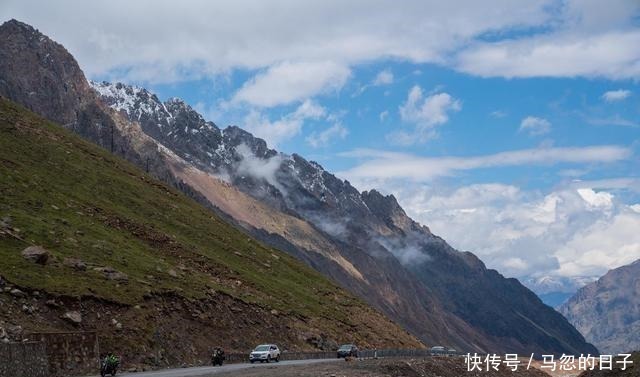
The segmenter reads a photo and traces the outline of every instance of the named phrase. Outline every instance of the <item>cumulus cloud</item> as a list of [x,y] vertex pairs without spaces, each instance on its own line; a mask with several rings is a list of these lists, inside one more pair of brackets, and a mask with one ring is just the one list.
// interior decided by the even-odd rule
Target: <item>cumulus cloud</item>
[[521,121],[519,130],[523,132],[527,132],[529,135],[534,136],[542,135],[550,132],[551,128],[551,123],[546,119],[532,116],[528,116]]
[[[524,190],[517,186],[496,183],[490,184],[477,184],[455,188],[448,188],[441,185],[411,184],[396,180],[383,183],[384,190],[395,195],[410,216],[429,227],[436,234],[441,236],[458,249],[471,251],[477,254],[492,268],[513,277],[548,276],[570,277],[599,276],[608,270],[640,259],[640,211],[619,201],[604,183],[582,183],[591,187],[580,189],[570,186],[558,187],[546,193]],[[626,178],[614,181],[625,182],[631,185],[640,183]]]
[[324,118],[327,114],[326,109],[311,100],[307,100],[299,105],[297,109],[275,121],[271,121],[268,116],[259,111],[254,109],[250,110],[244,118],[242,125],[244,129],[265,140],[272,148],[277,147],[279,143],[291,139],[300,133],[305,121],[310,120]]
[[379,72],[376,76],[372,83],[372,85],[378,86],[383,85],[387,85],[392,84],[394,80],[394,76],[392,72],[388,69]]
[[611,208],[613,204],[613,195],[607,192],[597,192],[590,188],[581,188],[576,190],[582,199],[588,204],[590,208],[595,209],[604,209]]
[[348,134],[348,129],[339,122],[326,129],[320,132],[312,132],[306,139],[309,145],[315,148],[321,147],[329,145],[331,141],[338,139],[344,139]]
[[285,62],[271,67],[265,72],[257,75],[242,86],[233,97],[233,102],[245,102],[252,105],[267,107],[286,104],[307,99],[320,93],[339,90],[343,86],[350,74],[349,67],[330,61],[320,62]]
[[413,122],[426,127],[431,127],[445,123],[449,120],[449,112],[459,111],[462,104],[447,93],[438,93],[431,95],[425,97],[421,88],[416,85],[409,92],[406,102],[400,106],[399,111],[401,117],[404,121]]
[[405,122],[413,124],[416,128],[411,132],[401,131],[390,135],[391,139],[401,144],[410,144],[414,142],[424,142],[435,135],[435,127],[448,122],[450,113],[459,111],[462,107],[461,102],[447,93],[443,92],[425,96],[421,87],[416,85],[409,91],[406,102],[399,107],[399,112],[401,119]]
[[408,179],[416,181],[423,181],[445,176],[449,176],[457,172],[469,170],[513,166],[542,165],[550,165],[562,163],[606,163],[628,159],[632,154],[632,150],[628,148],[614,145],[603,146],[534,148],[509,151],[486,155],[466,157],[423,157],[409,154],[367,149],[359,149],[342,153],[341,156],[360,159],[364,161],[352,168],[339,173],[350,180],[361,179]]
[[623,100],[627,98],[631,95],[631,90],[626,90],[621,89],[617,90],[609,91],[605,92],[602,96],[602,99],[607,102],[614,102]]
[[560,266],[558,274],[567,276],[586,275],[603,275],[607,270],[631,263],[640,258],[640,237],[637,231],[640,225],[640,214],[624,208],[614,215],[607,216],[603,215],[587,227],[573,234],[570,240],[556,251],[555,255],[558,259]]

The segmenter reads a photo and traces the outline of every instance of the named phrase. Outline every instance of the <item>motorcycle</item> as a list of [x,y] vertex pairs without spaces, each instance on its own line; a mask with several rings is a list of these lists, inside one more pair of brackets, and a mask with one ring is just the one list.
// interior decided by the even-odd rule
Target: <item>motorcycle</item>
[[222,366],[225,359],[224,352],[222,349],[218,348],[213,353],[211,359],[212,365],[215,366],[217,365]]
[[114,361],[110,361],[105,358],[102,362],[101,364],[101,368],[100,373],[101,377],[105,377],[108,374],[112,376],[116,376],[117,370],[119,366],[119,362],[118,361],[112,362]]

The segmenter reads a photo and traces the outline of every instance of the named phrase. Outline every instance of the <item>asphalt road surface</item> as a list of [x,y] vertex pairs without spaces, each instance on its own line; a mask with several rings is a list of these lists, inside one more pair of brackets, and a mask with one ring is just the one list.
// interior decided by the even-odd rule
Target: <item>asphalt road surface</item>
[[169,369],[146,372],[128,373],[118,373],[118,376],[143,377],[191,377],[208,376],[228,372],[238,371],[248,369],[266,367],[276,365],[280,365],[284,366],[289,365],[306,365],[319,363],[334,362],[341,361],[336,359],[313,359],[309,360],[301,360],[281,361],[278,363],[272,363],[268,364],[258,363],[252,364],[248,363],[232,364],[214,367],[199,367],[187,368]]

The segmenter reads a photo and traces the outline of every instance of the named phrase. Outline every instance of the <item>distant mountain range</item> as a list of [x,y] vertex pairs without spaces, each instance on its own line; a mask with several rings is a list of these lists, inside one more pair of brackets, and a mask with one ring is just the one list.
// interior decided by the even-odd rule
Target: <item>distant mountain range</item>
[[563,304],[576,293],[579,289],[592,282],[598,279],[598,277],[568,277],[546,276],[536,277],[525,278],[521,280],[523,284],[539,296],[544,303],[552,307],[556,308]]
[[596,281],[579,290],[571,299],[559,308],[560,312],[591,342],[597,346],[602,353],[613,354],[640,350],[640,259],[632,264],[614,269]]
[[361,298],[429,345],[439,344],[471,351],[512,352],[598,353],[571,324],[515,279],[507,279],[494,270],[489,270],[473,253],[457,251],[428,229],[409,218],[393,196],[386,196],[375,190],[360,192],[347,181],[339,179],[314,162],[295,154],[289,155],[270,149],[264,141],[237,127],[220,128],[204,118],[181,100],[173,99],[163,102],[147,90],[122,84],[88,83],[74,59],[64,48],[29,26],[16,21],[9,21],[0,28],[0,94],[20,103],[137,165],[162,180],[177,187],[253,237],[291,254]]

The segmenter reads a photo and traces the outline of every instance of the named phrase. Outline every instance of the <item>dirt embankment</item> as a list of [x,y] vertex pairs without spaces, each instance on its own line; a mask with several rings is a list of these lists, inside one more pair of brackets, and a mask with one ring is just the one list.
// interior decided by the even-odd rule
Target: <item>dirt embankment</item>
[[[294,317],[248,304],[220,292],[212,292],[206,298],[198,300],[184,298],[174,294],[150,295],[135,306],[112,303],[89,296],[81,297],[71,297],[34,291],[6,283],[0,276],[0,339],[19,341],[26,338],[33,332],[52,332],[97,331],[101,350],[114,352],[122,356],[124,369],[146,370],[184,365],[191,366],[208,364],[211,348],[221,346],[229,352],[247,352],[257,344],[266,340],[275,342],[285,349],[293,351],[311,351],[328,341],[312,319]],[[348,325],[338,323],[339,331],[346,334],[353,332]],[[370,337],[373,330],[363,325],[362,333]],[[378,339],[383,344],[393,344],[392,339]],[[361,337],[361,343],[366,345],[366,339]]]
[[441,357],[443,358],[399,359],[389,359],[354,361],[347,362],[339,361],[332,363],[322,363],[307,365],[284,366],[274,365],[267,367],[254,368],[241,371],[237,371],[214,375],[221,377],[331,377],[456,377],[505,377],[509,376],[536,377],[550,377],[546,374],[538,370],[522,370],[514,373],[505,369],[489,372],[468,372],[464,358],[459,358]]

